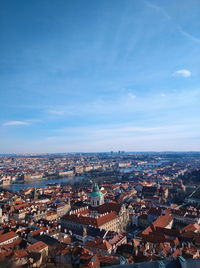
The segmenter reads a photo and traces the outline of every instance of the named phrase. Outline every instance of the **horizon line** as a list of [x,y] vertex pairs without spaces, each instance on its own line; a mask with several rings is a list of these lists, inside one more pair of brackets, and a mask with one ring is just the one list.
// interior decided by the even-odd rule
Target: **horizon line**
[[115,153],[119,154],[119,152],[122,153],[126,153],[124,154],[131,153],[200,153],[200,150],[191,150],[181,151],[175,150],[177,151],[172,150],[156,151],[152,150],[148,151],[128,151],[120,150],[116,151],[110,150],[112,151],[92,152],[82,152],[84,151],[76,152],[52,152],[46,153],[48,152],[40,153],[5,153],[0,153],[0,156],[4,156],[9,155],[7,156],[18,155],[52,155],[59,154],[57,155],[74,154],[108,154]]

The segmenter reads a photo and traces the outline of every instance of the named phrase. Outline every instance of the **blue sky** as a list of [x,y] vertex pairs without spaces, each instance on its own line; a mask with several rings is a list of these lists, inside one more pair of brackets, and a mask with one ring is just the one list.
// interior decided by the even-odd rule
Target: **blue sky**
[[0,119],[0,153],[87,152],[118,150],[133,151],[152,151],[172,150],[177,151],[200,150],[200,8],[200,2],[196,0],[157,1],[153,0],[144,1],[128,0],[77,0],[73,1],[59,0],[9,0],[0,2],[0,30],[1,34],[0,51],[0,98],[1,102]]

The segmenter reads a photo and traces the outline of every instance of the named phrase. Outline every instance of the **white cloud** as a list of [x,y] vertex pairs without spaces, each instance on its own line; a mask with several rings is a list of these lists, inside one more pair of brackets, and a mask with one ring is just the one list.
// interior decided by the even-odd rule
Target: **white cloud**
[[14,126],[25,125],[29,125],[31,124],[25,121],[8,121],[6,122],[2,125],[7,126]]
[[191,76],[191,71],[184,69],[180,70],[178,70],[172,75],[177,76],[181,76],[186,78]]

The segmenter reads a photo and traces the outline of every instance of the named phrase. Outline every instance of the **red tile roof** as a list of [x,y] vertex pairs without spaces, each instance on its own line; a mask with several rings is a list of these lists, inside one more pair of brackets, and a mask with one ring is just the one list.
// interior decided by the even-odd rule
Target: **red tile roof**
[[29,248],[26,248],[30,251],[32,251],[39,252],[49,246],[45,243],[41,241],[39,241],[35,243],[27,247]]
[[195,232],[200,232],[200,225],[198,224],[190,224],[186,226],[181,230],[186,232],[190,231]]
[[118,218],[115,212],[111,212],[104,215],[100,216],[96,218],[89,216],[85,216],[73,214],[70,215],[70,214],[63,216],[63,218],[61,219],[74,222],[79,223],[85,225],[91,225],[95,227],[98,227],[108,222],[117,218]]
[[0,244],[5,242],[11,239],[16,237],[17,239],[18,236],[19,235],[12,231],[10,232],[8,232],[4,234],[0,235]]
[[112,249],[112,247],[107,241],[102,238],[96,238],[95,241],[87,241],[85,244],[86,247],[91,248],[95,248],[104,250],[108,251]]
[[102,205],[94,209],[96,210],[101,214],[108,212],[112,212],[113,211],[117,213],[117,214],[119,213],[121,209],[121,205],[114,202],[109,202],[105,203]]
[[40,233],[45,231],[48,230],[48,227],[43,227],[41,228],[31,232],[29,233],[33,236],[41,234]]
[[15,256],[19,258],[22,258],[28,256],[28,254],[26,250],[15,250],[14,253]]
[[154,227],[165,227],[167,226],[172,222],[173,218],[170,214],[167,213],[167,214],[159,216],[153,223]]

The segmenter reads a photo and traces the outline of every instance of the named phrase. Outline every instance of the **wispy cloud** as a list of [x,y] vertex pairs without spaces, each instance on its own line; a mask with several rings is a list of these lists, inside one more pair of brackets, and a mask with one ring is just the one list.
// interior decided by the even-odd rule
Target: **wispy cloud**
[[164,8],[161,7],[151,3],[147,1],[144,2],[148,5],[147,6],[153,9],[163,15],[166,19],[171,20],[172,19],[170,15],[166,12]]
[[190,40],[193,41],[200,43],[200,38],[198,38],[189,33],[182,29],[182,27],[178,26],[177,27],[177,28],[181,34]]
[[30,123],[25,121],[8,121],[4,123],[3,122],[3,126],[15,126],[26,125],[30,125]]
[[[60,135],[56,136],[52,136],[48,137],[41,142],[49,145],[50,146],[54,145],[61,146],[57,148],[66,148],[70,151],[101,151],[103,147],[108,149],[106,150],[115,149],[119,149],[119,148],[130,151],[133,150],[154,150],[159,148],[159,150],[174,149],[178,149],[182,148],[182,150],[187,149],[180,147],[181,141],[190,140],[196,138],[199,128],[198,122],[194,123],[193,125],[189,124],[177,125],[167,125],[147,127],[143,127],[130,122],[129,124],[120,125],[98,126],[88,126],[71,128],[67,128],[57,131]],[[81,137],[76,134],[81,132]]]
[[174,27],[178,32],[191,41],[197,42],[200,43],[200,38],[194,36],[190,33],[189,33],[182,28],[181,26],[174,22],[172,17],[169,15],[165,9],[157,5],[150,3],[147,1],[145,1],[145,2],[148,7],[153,9],[167,19],[167,20],[172,21],[172,22],[174,25]]
[[[139,125],[134,124],[134,122],[130,122],[125,124],[104,126],[95,126],[73,127],[69,127],[61,129],[54,130],[55,133],[58,133],[62,135],[49,137],[48,139],[52,139],[52,140],[57,138],[60,139],[61,137],[66,139],[70,138],[67,136],[73,136],[73,138],[75,138],[77,133],[81,133],[82,138],[86,137],[87,138],[91,139],[92,138],[99,139],[119,137],[125,136],[136,137],[143,135],[147,136],[152,135],[161,135],[168,133],[172,133],[177,132],[175,133],[191,130],[192,127],[197,129],[198,125],[199,124],[195,122],[193,125],[185,124],[176,125],[146,126],[146,127]],[[75,135],[70,135],[74,133]],[[79,135],[78,136],[80,139]]]
[[48,110],[47,112],[52,115],[56,115],[59,116],[64,115],[66,111],[62,110]]
[[175,76],[179,76],[187,78],[191,76],[191,71],[184,69],[180,70],[175,71],[173,75]]
[[[72,102],[69,104],[52,107],[48,109],[44,109],[45,114],[48,115],[47,119],[58,119],[63,120],[86,116],[88,118],[97,120],[97,118],[107,120],[110,115],[113,118],[120,118],[123,116],[133,116],[138,114],[143,115],[147,113],[154,113],[158,111],[167,112],[171,109],[180,109],[183,107],[191,107],[191,104],[196,104],[198,99],[200,95],[200,89],[188,89],[186,88],[177,90],[175,89],[171,89],[167,92],[163,92],[162,90],[156,91],[152,91],[151,93],[143,94],[138,94],[136,95],[132,92],[123,92],[109,96],[106,98],[98,98],[95,100],[81,103],[80,101]],[[188,77],[189,70],[178,70],[176,74],[177,75],[185,77]],[[53,113],[48,113],[49,110],[53,111]]]

